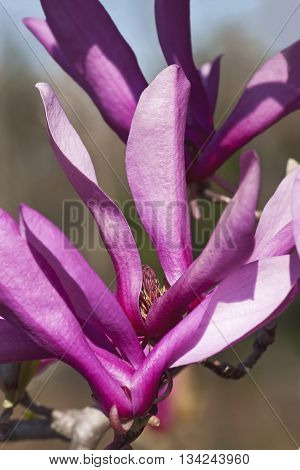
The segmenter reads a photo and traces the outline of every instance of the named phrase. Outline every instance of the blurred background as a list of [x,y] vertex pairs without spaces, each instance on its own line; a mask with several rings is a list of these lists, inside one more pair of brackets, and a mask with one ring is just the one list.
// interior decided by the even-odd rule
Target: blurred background
[[[124,162],[124,146],[104,122],[89,98],[52,60],[21,23],[24,16],[44,16],[38,0],[6,1],[0,0],[0,152],[1,158],[0,185],[0,202],[2,207],[17,217],[19,202],[26,202],[47,216],[70,235],[70,213],[63,210],[63,201],[78,199],[56,162],[48,143],[41,103],[33,84],[39,81],[50,82],[62,100],[66,111],[90,152],[102,187],[114,199],[122,204],[128,199]],[[276,341],[253,370],[251,376],[235,382],[223,380],[199,365],[188,368],[176,380],[172,397],[165,406],[166,422],[160,431],[146,431],[135,444],[136,449],[294,449],[300,441],[300,324],[298,301],[280,318]],[[191,5],[194,58],[197,66],[223,52],[220,92],[216,117],[217,123],[253,70],[264,57],[268,57],[299,39],[300,8],[296,9],[298,0],[249,0],[243,3],[232,0],[192,0]],[[135,52],[146,77],[150,81],[165,65],[155,32],[153,0],[106,0],[102,2]],[[261,209],[284,175],[288,158],[300,159],[299,113],[294,113],[252,142],[249,147],[256,149],[261,158],[262,168]],[[88,386],[75,372],[63,365],[50,368],[30,385],[31,394],[37,396],[38,401],[55,408],[82,407],[92,402]],[[86,212],[87,222],[86,242],[81,248],[89,262],[107,283],[111,283],[115,275],[108,256],[98,245],[97,231]],[[5,448],[66,448],[66,444],[59,441],[29,442],[8,443]],[[235,183],[238,177],[237,154],[218,173]],[[247,356],[253,340],[249,339],[235,348],[241,357]],[[143,249],[143,260],[157,269],[157,262],[152,252]],[[236,362],[234,354],[229,351],[218,356]]]

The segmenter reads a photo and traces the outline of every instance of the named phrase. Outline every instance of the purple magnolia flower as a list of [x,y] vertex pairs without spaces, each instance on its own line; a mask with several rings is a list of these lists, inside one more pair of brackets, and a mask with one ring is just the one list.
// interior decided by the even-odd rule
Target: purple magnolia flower
[[[215,131],[213,119],[218,93],[220,66],[220,56],[210,63],[203,64],[198,71],[193,60],[191,42],[189,0],[155,0],[155,14],[158,37],[167,63],[180,65],[191,84],[191,95],[188,111],[186,133],[186,163],[189,181],[199,181],[209,176],[237,150],[285,116],[299,108],[300,98],[300,75],[299,71],[300,51],[300,40],[270,59],[255,72],[233,110],[220,128]],[[25,18],[24,23],[65,71],[89,94],[105,120],[125,143],[127,140],[132,119],[140,96],[147,84],[133,51],[124,39],[108,14],[98,0],[40,0],[47,19]]]
[[241,158],[241,175],[239,187],[232,201],[227,207],[202,254],[193,262],[185,178],[184,140],[190,85],[181,69],[174,65],[162,71],[142,94],[133,119],[127,146],[126,164],[129,184],[142,222],[155,247],[169,285],[162,287],[151,267],[143,267],[130,228],[119,209],[100,188],[91,159],[77,133],[72,127],[51,88],[46,84],[37,85],[44,103],[51,146],[66,175],[93,215],[116,270],[117,286],[115,294],[109,290],[63,233],[41,214],[26,206],[21,207],[19,225],[3,210],[0,219],[0,312],[0,363],[56,357],[73,367],[86,378],[102,410],[107,414],[115,404],[122,419],[144,416],[165,388],[164,374],[169,368],[198,362],[230,346],[279,315],[297,295],[300,275],[300,263],[295,248],[294,232],[299,231],[299,219],[293,220],[293,211],[299,215],[299,200],[292,192],[299,190],[299,169],[286,177],[266,206],[255,233],[255,212],[260,178],[259,161],[254,152],[247,152]]

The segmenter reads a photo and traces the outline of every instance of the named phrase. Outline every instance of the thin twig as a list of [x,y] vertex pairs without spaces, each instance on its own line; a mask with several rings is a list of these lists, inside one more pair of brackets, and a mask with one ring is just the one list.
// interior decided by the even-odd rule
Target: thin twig
[[253,349],[251,354],[242,362],[237,365],[238,366],[233,366],[225,362],[221,364],[218,360],[212,361],[207,360],[201,363],[209,369],[219,376],[226,379],[231,379],[236,380],[241,378],[248,374],[260,358],[270,345],[274,343],[277,324],[276,322],[272,322],[272,323],[262,329],[258,333],[253,345]]
[[0,416],[0,426],[2,423],[6,423],[10,418],[13,412],[13,407],[8,407],[10,408],[5,408],[2,412]]
[[32,399],[26,391],[23,397],[20,402],[21,405],[26,408],[30,410],[35,414],[38,415],[51,419],[53,411],[54,410],[50,408],[43,405],[36,404]]
[[33,419],[21,421],[16,427],[18,420],[11,420],[7,422],[0,424],[0,442],[5,442],[9,435],[9,441],[16,441],[34,439],[62,439],[68,441],[66,437],[58,433],[52,429],[51,424],[51,420],[45,419]]

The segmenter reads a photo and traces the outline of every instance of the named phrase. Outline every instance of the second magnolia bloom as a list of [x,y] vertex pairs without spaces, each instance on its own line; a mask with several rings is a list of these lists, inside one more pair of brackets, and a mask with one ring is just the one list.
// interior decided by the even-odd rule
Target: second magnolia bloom
[[[236,105],[228,117],[218,130],[214,125],[214,114],[217,100],[220,76],[221,56],[197,69],[193,59],[191,38],[190,15],[190,0],[155,0],[155,16],[157,32],[162,51],[168,65],[177,64],[182,68],[191,85],[191,93],[187,114],[187,124],[185,134],[186,166],[189,180],[198,182],[210,176],[236,151],[288,114],[299,109],[300,85],[299,63],[300,59],[300,41],[293,44],[268,60],[253,74]],[[47,19],[25,18],[24,23],[42,44],[53,58],[89,95],[110,127],[126,142],[135,110],[140,97],[147,84],[133,51],[121,34],[101,3],[97,0],[40,0]]]

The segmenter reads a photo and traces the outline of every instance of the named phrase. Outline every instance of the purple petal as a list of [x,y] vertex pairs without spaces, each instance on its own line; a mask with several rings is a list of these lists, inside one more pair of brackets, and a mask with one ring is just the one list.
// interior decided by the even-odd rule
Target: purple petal
[[22,205],[21,210],[21,215],[24,226],[24,234],[29,244],[37,251],[56,274],[72,306],[72,309],[85,324],[89,323],[95,331],[96,335],[103,336],[103,331],[112,340],[115,345],[129,360],[137,368],[143,360],[144,356],[136,335],[127,317],[118,303],[115,297],[88,264],[66,236],[51,222],[28,206]]
[[[126,386],[126,387],[130,388],[130,384],[132,376],[135,370],[129,363],[116,356],[115,354],[112,354],[108,351],[98,347],[95,347],[95,344],[89,343],[95,354],[101,364],[105,369],[122,387]],[[47,368],[58,361],[54,358],[40,360],[38,368],[36,374],[41,374]],[[41,357],[48,356],[50,355],[47,352],[42,350],[44,355],[40,354]],[[1,336],[1,321],[0,323],[0,338]],[[22,360],[22,355],[20,354],[16,357],[21,357]],[[39,358],[38,357],[37,353],[35,358]],[[31,358],[33,357],[31,351]],[[1,362],[1,355],[0,360]]]
[[[95,347],[94,343],[89,343],[95,354],[101,364],[110,375],[119,383],[121,387],[126,387],[130,388],[131,379],[135,369],[127,362],[118,357],[114,354],[112,354],[106,350],[99,348]],[[38,368],[36,374],[40,374],[44,372],[46,368],[55,363],[57,363],[57,359],[52,358],[40,360]],[[17,356],[11,356],[14,357],[18,357],[22,359],[21,353]],[[44,355],[50,356],[48,355],[50,354],[44,351]],[[0,338],[1,336],[1,321],[0,323]],[[31,358],[34,357],[31,351]],[[39,358],[38,357],[37,353],[35,358]],[[4,347],[2,351],[5,351]],[[42,357],[42,353],[40,356]],[[0,360],[1,362],[1,355]]]
[[51,353],[50,353],[30,339],[28,335],[23,331],[0,317],[0,363],[18,362],[25,361],[44,359],[51,357]]
[[222,55],[220,55],[211,62],[206,63],[201,66],[199,70],[200,75],[207,94],[212,115],[214,114],[216,106],[218,96],[220,76],[220,66]]
[[[47,350],[41,347],[33,341],[30,338],[26,333],[9,322],[0,317],[0,364],[12,362],[17,362],[35,360],[40,360],[37,374],[42,373],[50,365],[57,362]],[[93,347],[94,352],[105,369],[120,385],[130,387],[130,383],[134,370],[129,364],[112,354],[99,348]]]
[[287,306],[286,298],[291,303],[300,289],[294,290],[299,282],[300,274],[300,267],[299,260],[293,255],[286,255],[260,260],[246,265],[230,275],[226,280],[221,283],[212,296],[199,330],[200,338],[196,346],[176,362],[174,366],[182,365],[200,361],[232,345],[249,334],[260,328],[274,318],[274,313],[278,316]]
[[288,114],[298,109],[300,104],[300,75],[299,71],[300,51],[300,41],[298,41],[269,60],[254,74],[234,109],[219,131],[215,135],[204,151],[203,155],[194,166],[190,173],[192,179],[203,179],[211,175],[229,157],[238,149]]
[[104,369],[89,346],[79,324],[73,314],[37,265],[24,239],[20,236],[17,224],[6,212],[0,211],[0,262],[1,266],[0,279],[0,295],[1,315],[8,321],[20,328],[40,347],[48,351],[52,357],[57,357],[72,366],[86,378],[104,410],[107,414],[113,405],[117,403],[120,413],[124,416],[131,416],[131,406],[121,387],[117,383]]
[[292,196],[294,184],[297,174],[300,174],[298,169],[296,169],[286,176],[280,184],[275,192],[266,205],[261,215],[255,236],[255,245],[254,250],[249,260],[252,261],[263,258],[287,254],[292,250],[295,245],[292,223]]
[[294,242],[296,246],[297,251],[300,257],[300,207],[299,203],[300,199],[300,170],[298,167],[297,175],[294,182],[293,191],[292,209],[293,217],[293,226]]
[[76,81],[84,88],[84,81],[80,75],[76,71],[68,61],[56,40],[46,20],[36,18],[32,18],[28,17],[23,19],[23,23],[29,30],[39,41],[43,45],[47,51],[60,66]]
[[176,66],[170,66],[159,74],[156,78],[142,94],[135,113],[127,145],[126,160],[126,166],[129,183],[141,220],[155,247],[169,283],[173,284],[191,263],[192,259],[190,226],[185,177],[184,144],[185,120],[189,94],[189,84],[181,69]]
[[135,370],[129,363],[125,361],[113,354],[101,348],[96,347],[90,343],[90,345],[99,361],[109,374],[123,387],[130,388],[132,376]]
[[89,155],[78,135],[71,125],[50,86],[46,84],[38,84],[37,86],[41,94],[45,109],[51,145],[57,158],[70,181],[93,215],[98,225],[101,236],[114,264],[117,276],[117,295],[118,299],[137,331],[142,332],[144,327],[139,311],[138,303],[142,282],[142,269],[139,254],[131,231],[125,218],[119,209],[99,187],[93,165]]
[[253,249],[255,215],[255,211],[259,188],[260,171],[258,158],[255,153],[249,151],[241,156],[241,174],[239,187],[231,202],[227,207],[202,254],[195,260],[181,277],[165,294],[156,301],[150,311],[146,322],[147,330],[152,336],[159,336],[175,325],[181,318],[195,298],[224,278],[230,272],[245,261]]
[[291,294],[295,289],[300,277],[300,265],[297,257],[287,255],[262,260],[245,265],[235,271],[230,275],[197,307],[160,341],[146,358],[143,365],[135,374],[132,381],[132,390],[134,414],[138,414],[149,407],[156,395],[161,375],[167,368],[180,366],[201,361],[232,345],[274,318],[274,314],[279,315],[287,305],[286,299],[292,300]]
[[190,100],[192,113],[192,117],[202,129],[209,133],[213,127],[212,114],[209,107],[209,103],[205,88],[200,75],[193,61],[190,27],[190,9],[189,0],[176,1],[172,0],[155,0],[155,7],[156,26],[160,44],[168,65],[175,64],[180,65],[191,84],[191,98]]
[[[63,56],[66,64],[68,64],[66,71],[72,70],[71,74],[87,92],[98,108],[108,125],[113,128],[122,139],[126,141],[137,102],[141,93],[147,85],[146,81],[139,67],[134,53],[120,33],[107,12],[98,0],[41,0],[42,6],[46,15],[47,22],[58,45],[61,52],[59,57]],[[38,25],[34,24],[34,33],[49,51],[47,39],[43,33],[44,29],[37,31]],[[56,60],[57,55],[52,54]],[[32,21],[29,28],[32,29]],[[63,66],[62,61],[58,62]]]

